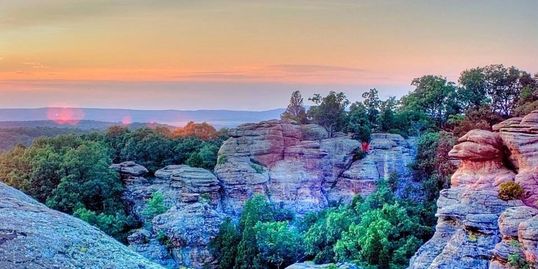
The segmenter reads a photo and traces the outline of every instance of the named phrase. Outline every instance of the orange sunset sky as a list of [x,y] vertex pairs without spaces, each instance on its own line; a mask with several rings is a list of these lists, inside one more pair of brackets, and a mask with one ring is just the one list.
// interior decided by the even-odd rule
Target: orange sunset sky
[[383,97],[403,95],[412,88],[409,84],[413,78],[428,74],[444,75],[455,82],[462,69],[496,63],[515,66],[532,73],[538,72],[538,0],[417,1],[374,0],[370,1],[306,1],[211,1],[133,0],[129,1],[79,0],[0,0],[0,107],[34,107],[55,106],[108,107],[150,109],[248,109],[259,110],[286,106],[291,90],[300,89],[306,97],[316,92],[324,93],[330,90],[345,91],[350,98],[358,101],[362,92],[371,87],[378,87]]

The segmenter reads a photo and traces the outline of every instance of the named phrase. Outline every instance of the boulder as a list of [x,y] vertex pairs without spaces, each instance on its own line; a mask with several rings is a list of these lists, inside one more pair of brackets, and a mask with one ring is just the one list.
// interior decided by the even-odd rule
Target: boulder
[[60,212],[52,210],[7,185],[0,183],[0,268],[134,268],[162,268],[121,244],[94,227],[81,220]]

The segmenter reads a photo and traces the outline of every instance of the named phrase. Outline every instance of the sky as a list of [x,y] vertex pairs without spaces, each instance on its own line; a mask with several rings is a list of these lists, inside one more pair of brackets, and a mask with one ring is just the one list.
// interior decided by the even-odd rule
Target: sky
[[532,73],[538,72],[538,0],[475,0],[471,1],[411,0],[329,1],[307,0],[238,1],[130,0],[0,0],[0,108],[60,106],[149,109],[225,109],[258,110],[285,107],[293,90],[301,90],[305,97],[332,90],[345,92],[350,100],[360,100],[361,93],[375,86],[382,97],[401,96],[412,90],[410,83],[413,78],[428,74],[441,75],[456,82],[460,72],[469,68],[491,64],[512,65]]

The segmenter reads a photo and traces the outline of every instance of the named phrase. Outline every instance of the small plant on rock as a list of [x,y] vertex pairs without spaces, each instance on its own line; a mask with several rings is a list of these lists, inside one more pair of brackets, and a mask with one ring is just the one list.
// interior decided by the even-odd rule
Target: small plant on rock
[[510,200],[520,199],[523,195],[524,191],[522,187],[517,183],[512,181],[508,181],[510,182],[505,182],[500,185],[499,187],[499,191],[498,195],[500,199],[507,201]]
[[519,253],[513,253],[508,256],[508,266],[509,264],[510,268],[517,269],[530,269],[535,267],[531,267],[531,264],[524,259]]
[[164,201],[164,197],[162,193],[160,192],[154,192],[151,198],[147,200],[146,207],[142,212],[143,216],[150,220],[154,218],[154,217],[167,211],[168,209],[165,205]]

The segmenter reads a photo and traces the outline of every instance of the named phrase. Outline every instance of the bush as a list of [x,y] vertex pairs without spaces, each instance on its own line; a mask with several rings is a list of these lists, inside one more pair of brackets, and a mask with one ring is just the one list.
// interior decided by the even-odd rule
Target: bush
[[149,220],[153,219],[154,217],[167,211],[169,209],[165,206],[164,201],[164,197],[162,193],[160,192],[155,192],[151,195],[153,196],[148,200],[146,204],[146,207],[141,214]]
[[520,199],[523,195],[524,191],[522,187],[517,183],[512,181],[508,181],[510,182],[505,182],[500,185],[499,187],[499,191],[498,195],[500,199],[507,201],[508,200],[515,200]]
[[517,269],[526,269],[535,268],[530,266],[532,265],[524,259],[519,253],[511,253],[513,254],[509,254],[507,261],[508,261],[508,265],[512,268]]
[[109,235],[110,235],[123,242],[126,238],[126,233],[128,229],[132,224],[133,220],[129,217],[122,213],[117,213],[113,215],[102,213],[97,214],[96,212],[89,210],[83,207],[79,207],[81,208],[76,209],[73,215],[78,218],[98,228]]

